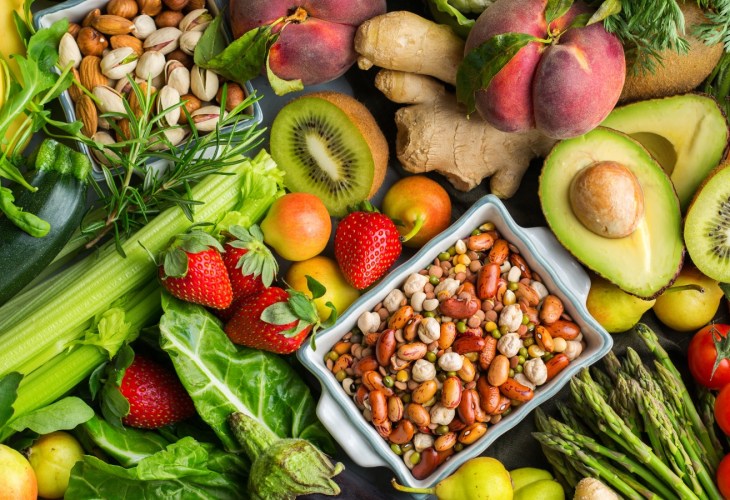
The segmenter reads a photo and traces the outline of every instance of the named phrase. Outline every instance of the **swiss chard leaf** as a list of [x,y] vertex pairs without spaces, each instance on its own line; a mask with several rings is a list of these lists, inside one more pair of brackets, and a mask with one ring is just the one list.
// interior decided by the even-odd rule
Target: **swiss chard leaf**
[[142,460],[163,450],[169,445],[169,441],[156,432],[140,430],[132,428],[120,428],[113,426],[98,416],[95,416],[81,425],[81,430],[105,453],[125,467],[131,467],[137,464]]
[[26,429],[29,429],[39,434],[47,434],[59,430],[70,430],[87,421],[94,416],[94,410],[78,397],[69,396],[32,412],[28,413],[17,419],[10,422],[9,427],[19,432]]
[[285,360],[274,354],[254,349],[238,348],[232,344],[221,328],[219,321],[202,307],[183,302],[163,294],[163,315],[160,321],[161,347],[170,354],[178,375],[194,402],[198,413],[215,432],[228,450],[240,450],[240,446],[229,429],[226,418],[235,411],[247,413],[280,437],[296,437],[311,440],[326,452],[334,450],[331,438],[316,417],[314,400],[307,386]]
[[487,88],[496,74],[524,47],[528,44],[539,39],[532,35],[521,33],[507,33],[494,36],[468,53],[458,68],[456,86],[457,99],[466,106],[468,114],[475,110],[475,94],[478,90]]
[[65,498],[124,498],[147,499],[158,498],[181,499],[239,499],[247,478],[237,466],[238,462],[234,456],[221,459],[220,452],[190,437],[186,437],[168,446],[163,450],[141,460],[135,468],[126,468],[109,464],[92,456],[85,456],[83,461],[76,464],[73,468]]
[[4,426],[12,417],[14,410],[12,406],[17,396],[17,389],[23,377],[23,375],[17,372],[12,372],[0,378],[0,427]]

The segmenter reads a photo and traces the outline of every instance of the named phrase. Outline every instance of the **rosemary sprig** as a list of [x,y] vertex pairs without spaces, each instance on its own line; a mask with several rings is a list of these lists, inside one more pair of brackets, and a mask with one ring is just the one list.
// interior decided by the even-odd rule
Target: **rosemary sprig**
[[[102,166],[105,183],[94,183],[98,198],[97,206],[103,207],[104,217],[86,221],[83,231],[90,239],[87,247],[93,246],[110,233],[114,236],[118,250],[121,254],[121,241],[166,208],[177,205],[192,222],[194,207],[199,203],[191,197],[191,187],[205,176],[218,173],[224,167],[240,160],[241,156],[261,143],[264,129],[254,126],[238,130],[241,121],[249,119],[248,109],[260,98],[252,94],[227,114],[221,105],[219,120],[214,131],[200,135],[182,102],[158,112],[155,108],[156,96],[150,84],[140,85],[130,79],[133,94],[139,104],[134,112],[128,101],[124,99],[126,113],[107,113],[100,116],[108,119],[117,137],[124,140],[111,144],[103,144],[83,136],[75,137],[106,160]],[[187,125],[166,126],[164,116],[178,107],[187,118]],[[176,146],[172,144],[167,134],[173,129],[189,129],[190,134],[185,141]],[[164,160],[167,165],[161,169],[148,168],[148,163]],[[223,86],[221,102],[226,103],[226,87]]]

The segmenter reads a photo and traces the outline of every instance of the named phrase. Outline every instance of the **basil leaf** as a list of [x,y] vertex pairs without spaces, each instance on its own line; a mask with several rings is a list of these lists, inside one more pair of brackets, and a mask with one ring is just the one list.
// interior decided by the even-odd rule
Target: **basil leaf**
[[23,377],[23,375],[17,372],[11,372],[0,379],[0,427],[4,426],[9,421],[15,411],[12,406],[17,396],[17,389]]
[[518,51],[531,42],[541,40],[532,35],[521,33],[507,33],[494,36],[468,53],[460,65],[457,72],[456,90],[458,101],[466,105],[467,113],[472,113],[475,109],[475,94],[479,89],[487,89],[493,77],[516,55]]
[[242,497],[241,490],[246,483],[245,468],[240,466],[241,460],[234,456],[222,458],[221,453],[210,445],[197,442],[193,437],[185,437],[162,450],[140,461],[137,466],[129,469],[107,463],[92,456],[85,456],[83,461],[76,464],[73,468],[65,496],[69,498],[124,498],[147,499],[157,498],[178,499],[200,499],[207,498],[224,499],[238,499]]
[[271,33],[271,26],[262,26],[249,31],[230,44],[222,51],[206,62],[203,67],[214,71],[224,77],[242,84],[248,80],[255,78],[260,72],[265,63],[271,42],[276,36]]
[[221,25],[223,18],[222,16],[216,16],[206,29],[195,48],[194,55],[194,60],[195,64],[201,67],[206,67],[207,63],[216,56],[225,50],[227,44]]
[[545,11],[545,15],[547,24],[549,25],[555,20],[563,16],[571,7],[573,3],[573,0],[548,0]]
[[199,415],[216,433],[226,448],[231,451],[242,449],[227,425],[227,417],[236,410],[251,416],[280,437],[298,437],[312,441],[326,452],[334,450],[331,438],[316,418],[314,400],[307,386],[294,370],[283,358],[268,352],[234,346],[223,331],[218,320],[202,307],[175,299],[163,293],[163,315],[160,321],[160,345],[170,355],[178,375],[194,402]]
[[10,422],[9,427],[18,432],[27,429],[29,429],[39,434],[47,434],[59,430],[70,430],[87,421],[94,416],[94,410],[78,397],[72,397],[65,398],[26,414],[19,418]]

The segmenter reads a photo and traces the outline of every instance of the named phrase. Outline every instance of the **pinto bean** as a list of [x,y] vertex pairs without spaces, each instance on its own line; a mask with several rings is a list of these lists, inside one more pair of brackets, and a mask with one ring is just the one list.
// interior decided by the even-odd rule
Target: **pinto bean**
[[554,351],[554,344],[552,336],[547,328],[539,324],[535,329],[535,338],[537,345],[545,351],[550,353]]
[[395,330],[391,329],[387,329],[380,334],[375,346],[376,359],[381,366],[388,366],[391,357],[395,352],[397,342],[395,336]]
[[512,400],[523,402],[533,399],[534,393],[532,389],[518,382],[512,378],[508,378],[506,382],[499,386],[499,391],[506,397]]
[[548,381],[552,379],[570,363],[570,360],[566,354],[560,353],[551,358],[550,360],[545,363],[547,370],[547,379]]
[[457,408],[462,398],[462,385],[461,381],[457,376],[453,376],[451,377],[447,377],[443,382],[441,394],[441,404],[447,408]]
[[538,293],[531,286],[521,282],[518,282],[517,286],[517,290],[515,291],[515,295],[518,300],[525,300],[529,306],[537,306],[540,301],[540,297]]
[[388,419],[392,422],[396,422],[402,419],[405,413],[404,409],[404,405],[401,398],[397,394],[389,397],[387,401],[388,411]]
[[484,423],[476,422],[468,426],[461,431],[458,437],[458,441],[463,444],[467,445],[472,444],[484,435],[487,431],[487,427]]
[[412,423],[408,420],[400,420],[396,425],[395,429],[392,430],[388,437],[391,442],[397,444],[403,444],[408,443],[412,439],[415,432],[415,429]]
[[429,411],[425,407],[420,404],[416,403],[409,403],[406,408],[407,417],[418,427],[427,427],[431,423]]
[[379,390],[371,390],[369,394],[368,399],[370,404],[373,423],[378,424],[383,424],[388,418],[387,402],[385,394]]
[[386,419],[385,421],[379,424],[374,423],[375,428],[380,436],[386,439],[388,438],[391,432],[392,426],[390,421]]
[[453,448],[448,449],[438,453],[433,447],[429,447],[421,452],[421,460],[411,471],[415,479],[424,479],[433,473],[437,467],[443,463],[447,458],[453,454]]
[[438,340],[438,345],[440,349],[447,349],[452,346],[457,334],[456,325],[452,320],[447,322],[441,323],[440,330],[440,336]]
[[378,369],[379,364],[376,358],[372,356],[366,356],[355,362],[353,366],[352,365],[354,376],[361,377],[366,371],[373,371]]
[[403,330],[403,335],[406,341],[411,341],[415,339],[417,335],[418,329],[424,316],[416,314],[409,320]]
[[564,311],[564,307],[562,302],[556,295],[548,295],[543,299],[543,303],[540,310],[539,317],[540,321],[544,324],[551,324],[560,319]]
[[490,384],[489,383],[486,377],[482,376],[477,382],[477,390],[479,394],[481,407],[486,413],[492,415],[497,411],[501,396],[499,388]]
[[439,307],[442,314],[448,317],[456,319],[467,319],[474,315],[480,308],[481,302],[472,296],[471,295],[467,298],[462,299],[454,297],[449,298],[440,303]]
[[456,444],[457,440],[457,436],[456,432],[449,432],[438,437],[434,442],[434,449],[437,451],[444,451],[451,448]]
[[466,354],[470,352],[481,352],[485,345],[485,339],[481,337],[473,336],[462,336],[456,339],[452,345],[453,351],[459,354]]
[[431,379],[424,382],[419,385],[413,392],[411,396],[413,402],[421,404],[425,403],[432,399],[435,395],[438,389],[438,385],[435,380]]
[[507,241],[503,239],[497,239],[490,250],[488,256],[488,261],[500,265],[504,263],[507,259],[510,253],[509,249],[509,245]]
[[340,371],[344,370],[351,367],[353,363],[353,357],[349,354],[343,354],[336,360],[332,369],[332,373],[336,374]]
[[412,343],[404,344],[399,347],[397,351],[397,357],[404,360],[408,361],[412,361],[417,360],[423,358],[426,354],[428,350],[427,345],[422,342],[414,342]]
[[497,348],[498,340],[491,336],[484,337],[484,346],[479,354],[479,365],[481,370],[484,371],[488,370],[489,367],[497,353]]
[[493,235],[487,232],[485,232],[477,235],[473,235],[467,238],[467,249],[477,252],[483,251],[491,249],[494,243],[494,239]]
[[395,329],[400,329],[405,327],[407,323],[414,315],[414,311],[412,307],[408,305],[406,305],[397,310],[391,317],[388,322],[388,328]]
[[522,256],[516,253],[511,253],[509,257],[509,262],[514,266],[518,267],[521,271],[521,275],[523,278],[532,279],[532,274],[527,264]]
[[362,376],[362,381],[365,386],[371,391],[376,390],[382,391],[385,396],[391,396],[393,393],[392,389],[386,387],[383,383],[381,374],[373,370],[365,372]]
[[506,381],[509,375],[510,366],[509,362],[509,358],[501,354],[497,354],[489,367],[487,375],[488,382],[492,385],[498,387]]
[[461,369],[457,371],[457,375],[463,382],[468,383],[473,381],[476,375],[476,369],[474,365],[468,357],[464,357]]
[[474,422],[476,418],[475,409],[476,403],[473,390],[466,390],[462,395],[460,403],[457,409],[460,420],[465,424],[469,425]]

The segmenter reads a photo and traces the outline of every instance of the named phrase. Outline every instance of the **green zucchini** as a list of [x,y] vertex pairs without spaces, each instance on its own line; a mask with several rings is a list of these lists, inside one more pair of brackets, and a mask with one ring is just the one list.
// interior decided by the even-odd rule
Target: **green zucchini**
[[50,139],[46,139],[35,153],[35,169],[30,184],[38,189],[34,192],[19,188],[14,201],[23,211],[36,216],[51,225],[49,231],[42,237],[32,236],[12,222],[8,217],[0,217],[0,305],[10,299],[45,268],[61,250],[79,226],[86,210],[87,189],[91,163],[86,156]]

